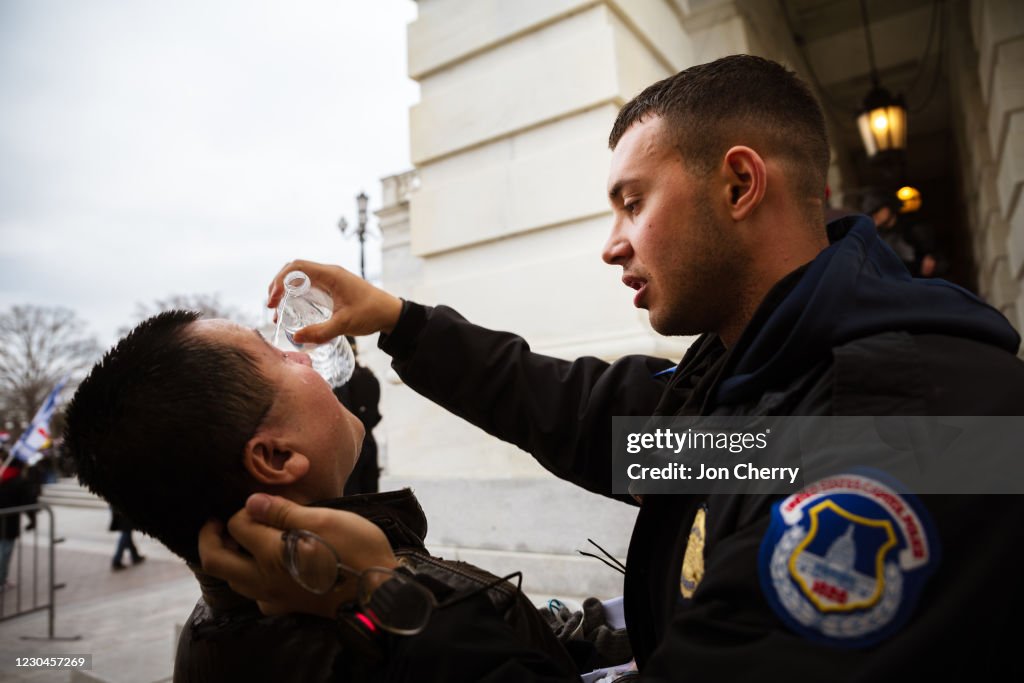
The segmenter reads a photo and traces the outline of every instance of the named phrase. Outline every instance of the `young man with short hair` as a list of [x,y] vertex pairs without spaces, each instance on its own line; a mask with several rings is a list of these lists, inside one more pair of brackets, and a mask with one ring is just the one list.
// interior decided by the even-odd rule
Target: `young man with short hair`
[[475,567],[433,558],[425,551],[426,517],[410,490],[341,498],[364,438],[363,424],[339,402],[304,353],[275,349],[255,330],[223,320],[200,320],[198,312],[168,311],[144,321],[105,355],[80,385],[67,409],[65,448],[76,463],[81,481],[130,517],[136,528],[157,538],[192,565],[203,593],[179,640],[174,674],[176,682],[223,681],[360,681],[364,660],[352,653],[364,645],[361,632],[341,628],[334,620],[302,615],[263,616],[256,603],[238,594],[226,583],[200,571],[196,541],[200,527],[210,519],[225,521],[254,492],[272,493],[317,510],[341,510],[358,515],[404,562],[454,590],[475,592],[514,638],[545,651],[572,672],[570,659],[531,604],[510,585]]

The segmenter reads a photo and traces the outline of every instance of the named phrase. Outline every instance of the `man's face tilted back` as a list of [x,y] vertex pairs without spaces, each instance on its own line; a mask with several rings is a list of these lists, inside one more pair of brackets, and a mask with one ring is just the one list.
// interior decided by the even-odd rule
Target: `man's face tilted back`
[[362,423],[338,401],[325,381],[313,369],[307,354],[284,352],[271,346],[254,330],[223,320],[201,320],[190,324],[189,333],[245,352],[254,359],[261,373],[275,389],[273,405],[263,422],[246,445],[245,464],[247,470],[264,488],[273,487],[273,491],[300,503],[340,497],[360,451],[364,433]]
[[687,169],[662,117],[651,114],[628,128],[616,145],[612,157],[608,183],[609,199],[614,215],[612,231],[602,253],[604,262],[623,267],[623,283],[635,290],[634,306],[649,310],[652,328],[664,335],[696,334],[716,328],[735,282],[735,259],[723,229],[715,215],[710,178],[700,177]]

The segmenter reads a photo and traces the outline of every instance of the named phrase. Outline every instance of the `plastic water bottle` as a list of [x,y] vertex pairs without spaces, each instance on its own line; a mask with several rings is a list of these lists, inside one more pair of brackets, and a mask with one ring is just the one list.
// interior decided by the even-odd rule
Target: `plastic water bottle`
[[284,278],[285,295],[278,308],[278,322],[273,344],[279,348],[290,351],[301,351],[309,354],[314,369],[332,386],[340,386],[351,378],[355,365],[355,358],[351,347],[343,335],[322,344],[296,343],[293,336],[299,329],[329,320],[333,312],[332,297],[324,291],[312,285],[308,275],[301,271],[291,271]]

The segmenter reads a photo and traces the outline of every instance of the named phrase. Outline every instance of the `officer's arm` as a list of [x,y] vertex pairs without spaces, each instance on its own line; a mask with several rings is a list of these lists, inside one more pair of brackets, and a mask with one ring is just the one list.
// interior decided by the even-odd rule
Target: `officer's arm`
[[431,308],[407,302],[392,333],[381,336],[380,347],[393,357],[393,367],[414,390],[482,429],[531,453],[542,465],[560,477],[607,496],[611,489],[611,417],[652,414],[664,389],[664,381],[653,376],[672,365],[666,360],[632,355],[611,364],[590,356],[571,362],[534,353],[522,337],[473,325],[452,309],[442,306]]

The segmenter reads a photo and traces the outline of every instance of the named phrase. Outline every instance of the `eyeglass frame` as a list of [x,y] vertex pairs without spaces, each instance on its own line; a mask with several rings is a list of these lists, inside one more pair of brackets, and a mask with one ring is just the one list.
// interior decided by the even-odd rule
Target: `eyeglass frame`
[[[417,581],[411,574],[384,567],[371,567],[358,571],[342,562],[335,548],[325,539],[314,532],[301,529],[289,529],[282,532],[285,566],[292,579],[305,590],[317,595],[325,595],[331,592],[349,576],[357,579],[357,599],[340,606],[339,611],[351,611],[357,604],[360,608],[357,612],[383,630],[394,635],[405,636],[417,635],[425,629],[434,611],[454,605],[513,578],[517,578],[516,592],[521,593],[522,573],[518,571],[499,578],[467,594],[439,603],[432,592]],[[380,618],[376,611],[368,609],[374,593],[382,585],[391,579],[398,579],[405,585],[410,585],[427,600],[427,613],[423,625],[412,629],[397,628],[381,622]],[[301,577],[294,555],[299,539],[306,539],[316,541],[330,552],[336,564],[336,576],[330,587],[322,591],[311,588]],[[363,583],[369,572],[387,575],[391,577],[382,581],[372,590],[367,590]]]

